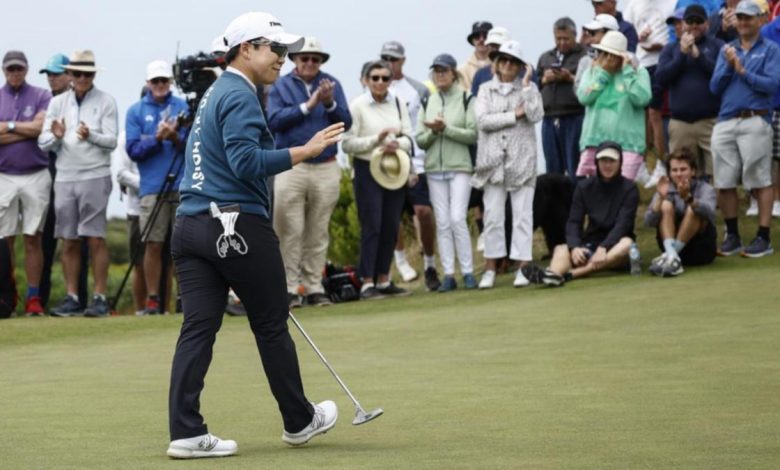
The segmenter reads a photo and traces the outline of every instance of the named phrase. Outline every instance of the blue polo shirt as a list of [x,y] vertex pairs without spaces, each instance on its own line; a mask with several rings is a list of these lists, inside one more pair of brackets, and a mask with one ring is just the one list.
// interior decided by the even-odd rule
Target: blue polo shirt
[[[738,39],[728,44],[736,48],[738,58],[746,70],[745,76],[736,73],[734,69],[726,60],[722,49],[718,56],[716,67],[710,83],[710,89],[713,94],[721,95],[721,106],[717,121],[724,121],[737,116],[741,111],[750,110],[768,110],[773,109],[773,99],[780,85],[780,46],[760,36],[747,52],[743,50]],[[767,121],[771,121],[771,115],[763,116]]]
[[[776,44],[780,45],[780,15],[770,23],[762,27],[761,33],[763,37],[770,40]],[[780,87],[773,100],[773,108],[776,110],[780,110]]]

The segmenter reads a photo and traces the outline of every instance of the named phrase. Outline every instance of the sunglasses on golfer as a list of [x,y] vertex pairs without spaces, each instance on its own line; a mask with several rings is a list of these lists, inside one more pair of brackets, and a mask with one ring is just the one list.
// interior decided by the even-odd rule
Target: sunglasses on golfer
[[288,51],[288,47],[286,45],[269,40],[265,38],[260,38],[260,39],[249,41],[250,44],[257,47],[265,45],[269,46],[271,52],[277,55],[281,59],[286,58]]
[[71,72],[70,70],[70,75],[74,78],[81,78],[82,76],[88,78],[92,78],[95,76],[95,72],[72,71]]
[[375,82],[379,82],[380,80],[385,83],[389,82],[391,78],[389,75],[372,75],[369,77],[371,81]]

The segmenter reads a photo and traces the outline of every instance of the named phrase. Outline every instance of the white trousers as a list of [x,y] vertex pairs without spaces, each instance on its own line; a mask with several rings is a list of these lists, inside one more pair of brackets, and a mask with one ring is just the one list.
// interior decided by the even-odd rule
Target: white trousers
[[453,178],[448,180],[437,180],[428,176],[429,193],[435,216],[437,232],[437,239],[440,258],[445,275],[454,275],[455,269],[455,256],[456,250],[460,266],[461,274],[468,274],[473,273],[473,261],[471,241],[466,219],[471,189],[470,183],[471,175],[467,173],[455,173]]
[[512,229],[510,259],[524,261],[532,261],[533,225],[533,210],[534,186],[524,186],[517,190],[509,192],[502,186],[486,184],[484,188],[483,200],[485,209],[484,218],[484,230],[483,234],[485,246],[484,257],[492,259],[504,258],[507,254],[505,235],[505,211],[507,195],[511,196],[512,218]]

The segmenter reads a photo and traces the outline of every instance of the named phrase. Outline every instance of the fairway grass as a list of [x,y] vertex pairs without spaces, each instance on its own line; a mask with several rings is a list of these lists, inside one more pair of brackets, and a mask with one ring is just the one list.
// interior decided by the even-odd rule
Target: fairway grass
[[211,432],[239,443],[239,455],[218,461],[174,461],[167,459],[167,395],[170,364],[181,316],[100,319],[16,319],[0,322],[0,469],[199,469],[204,468],[375,469],[708,469],[779,468],[780,449],[780,255],[758,260],[725,259],[708,268],[690,269],[678,279],[632,278],[624,274],[577,281],[559,289],[511,288],[512,275],[500,276],[495,290],[429,294],[416,290],[412,297],[298,310],[297,317],[367,410],[382,406],[386,415],[362,426],[351,426],[353,406],[297,331],[293,331],[308,397],[313,400],[335,399],[342,414],[335,429],[299,449],[281,443],[281,420],[261,369],[253,338],[244,318],[225,317],[201,405]]

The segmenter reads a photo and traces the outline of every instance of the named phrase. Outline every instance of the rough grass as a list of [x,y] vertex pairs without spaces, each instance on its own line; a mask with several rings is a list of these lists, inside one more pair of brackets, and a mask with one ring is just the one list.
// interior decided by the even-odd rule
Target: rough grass
[[511,288],[512,275],[500,276],[496,290],[427,294],[418,289],[412,297],[300,310],[297,316],[366,408],[382,406],[386,415],[360,427],[351,426],[352,405],[300,336],[294,331],[308,396],[314,400],[334,398],[340,407],[340,422],[332,432],[299,449],[289,448],[281,442],[281,420],[262,373],[253,340],[245,319],[225,317],[201,405],[213,433],[239,441],[240,455],[221,461],[179,462],[167,460],[167,393],[170,362],[181,316],[135,318],[124,316],[105,319],[12,319],[0,323],[0,413],[2,469],[309,468],[536,469],[579,468],[618,469],[635,468],[775,468],[780,460],[778,429],[780,422],[779,304],[780,255],[758,260],[720,259],[711,268],[691,269],[676,280],[614,275],[574,282],[560,289]]

